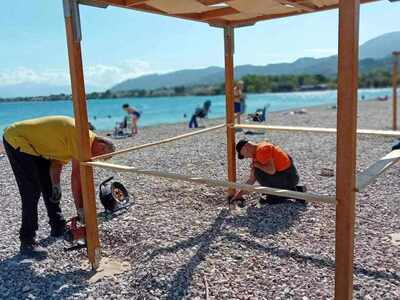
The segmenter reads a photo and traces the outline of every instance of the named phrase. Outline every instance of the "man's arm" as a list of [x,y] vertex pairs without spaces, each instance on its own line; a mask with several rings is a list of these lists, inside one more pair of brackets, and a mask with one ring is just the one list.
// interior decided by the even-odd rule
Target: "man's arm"
[[274,175],[276,172],[275,164],[274,163],[272,159],[269,159],[266,164],[262,164],[258,162],[254,162],[254,167],[257,168],[270,175]]
[[[250,175],[248,180],[247,180],[245,184],[252,185],[256,182],[255,171],[253,165],[250,172]],[[232,200],[238,199],[242,197],[242,195],[246,193],[245,191],[241,190],[240,190],[233,196]]]
[[72,160],[72,164],[71,183],[72,192],[73,196],[75,205],[77,210],[82,209],[83,209],[83,204],[82,193],[81,184],[80,169],[80,165],[78,161],[76,160]]

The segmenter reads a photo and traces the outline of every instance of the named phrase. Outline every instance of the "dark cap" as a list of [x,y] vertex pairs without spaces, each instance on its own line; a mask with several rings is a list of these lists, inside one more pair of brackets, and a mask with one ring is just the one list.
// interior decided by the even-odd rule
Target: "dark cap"
[[236,150],[238,154],[238,159],[243,159],[244,157],[244,156],[240,154],[241,150],[248,142],[248,140],[242,139],[244,140],[240,140],[236,145]]

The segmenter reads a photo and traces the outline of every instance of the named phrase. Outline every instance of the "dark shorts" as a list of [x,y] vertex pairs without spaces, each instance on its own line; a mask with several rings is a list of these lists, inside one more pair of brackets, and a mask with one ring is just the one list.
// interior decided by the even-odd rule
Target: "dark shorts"
[[235,102],[234,105],[234,112],[237,113],[241,113],[241,103]]
[[136,111],[131,114],[136,117],[138,120],[140,118],[141,114],[138,112]]
[[290,190],[296,190],[296,187],[299,182],[299,176],[296,168],[292,161],[290,166],[287,170],[277,172],[273,175],[268,174],[257,168],[255,170],[255,176],[260,185],[262,186],[274,188],[278,188]]

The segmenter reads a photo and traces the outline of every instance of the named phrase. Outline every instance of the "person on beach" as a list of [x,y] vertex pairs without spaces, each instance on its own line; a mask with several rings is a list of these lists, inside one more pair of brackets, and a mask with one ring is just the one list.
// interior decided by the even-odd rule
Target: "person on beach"
[[204,102],[203,107],[198,107],[193,114],[189,123],[189,128],[196,128],[200,127],[198,125],[197,118],[206,118],[210,110],[212,101],[208,100]]
[[129,122],[131,123],[132,136],[138,133],[138,129],[137,124],[141,116],[141,113],[133,107],[132,107],[127,103],[122,106],[123,110],[127,113],[130,120],[126,121]]
[[[250,167],[250,176],[246,183],[252,185],[257,182],[262,186],[274,188],[298,191],[305,192],[305,186],[298,186],[299,180],[299,175],[291,157],[283,150],[278,146],[268,142],[255,143],[247,140],[241,140],[236,144],[236,149],[239,159],[248,158],[252,160]],[[277,196],[267,195],[267,198],[260,198],[260,204],[278,204],[286,201],[288,199]],[[238,191],[230,201],[241,199],[245,191]],[[303,203],[305,201],[298,200]]]
[[243,92],[244,86],[244,82],[240,79],[234,86],[234,111],[236,115],[236,123],[239,124],[241,123],[241,116],[245,111],[245,100],[246,96]]
[[[47,210],[52,237],[60,237],[64,234],[66,222],[61,212],[60,201],[62,196],[60,182],[62,170],[65,164],[72,160],[71,188],[78,216],[83,221],[83,205],[80,175],[80,166],[78,160],[79,145],[74,119],[62,116],[51,116],[17,122],[5,129],[3,137],[3,143],[17,183],[22,203],[22,223],[19,233],[20,243],[20,253],[32,257],[43,257],[47,256],[47,251],[38,245],[35,238],[38,227],[38,202],[41,194]],[[95,156],[113,152],[115,148],[112,142],[89,131],[92,155]]]

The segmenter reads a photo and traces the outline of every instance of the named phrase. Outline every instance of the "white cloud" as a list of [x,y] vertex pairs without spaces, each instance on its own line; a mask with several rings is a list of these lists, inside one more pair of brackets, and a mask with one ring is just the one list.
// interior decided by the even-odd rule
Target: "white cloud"
[[[127,60],[115,65],[106,65],[100,64],[87,66],[84,68],[85,76],[85,83],[90,86],[97,87],[101,90],[105,90],[115,84],[124,80],[155,72],[154,71],[148,62],[136,60]],[[37,70],[23,67],[19,67],[13,70],[0,70],[0,86],[5,86],[19,84],[42,84],[44,83],[52,85],[70,85],[69,69],[51,69]]]

